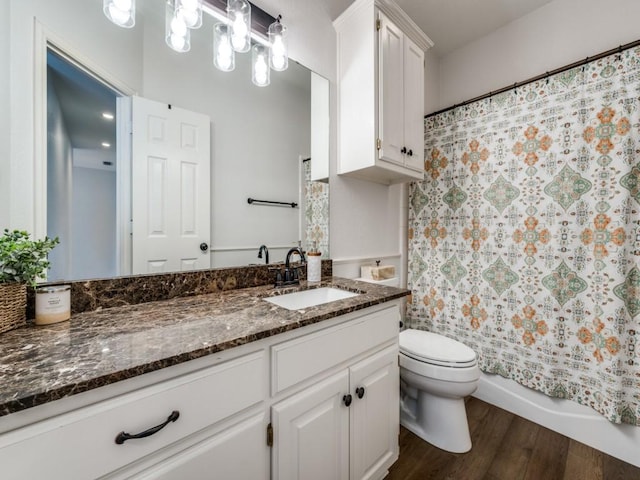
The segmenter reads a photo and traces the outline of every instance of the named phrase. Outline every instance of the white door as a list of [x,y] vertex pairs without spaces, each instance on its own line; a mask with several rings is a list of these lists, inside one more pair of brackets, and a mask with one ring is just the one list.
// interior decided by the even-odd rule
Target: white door
[[398,440],[399,428],[399,372],[397,346],[391,346],[358,363],[350,368],[350,388],[353,401],[351,407],[350,430],[351,473],[349,479],[356,480],[379,478],[397,460],[399,452]]
[[211,263],[208,248],[210,232],[210,121],[208,116],[139,97],[132,98],[132,274],[182,271],[210,268]]
[[405,147],[407,151],[405,155],[405,166],[414,170],[422,171],[424,166],[424,52],[409,38],[405,36],[404,42],[404,115]]
[[344,404],[343,398],[348,392],[348,372],[345,370],[281,402],[272,407],[272,421],[274,432],[274,444],[272,454],[272,478],[280,480],[347,480],[349,476],[349,407]]
[[404,106],[403,81],[403,39],[404,35],[401,30],[397,27],[383,14],[379,13],[381,24],[379,35],[379,130],[378,134],[381,140],[380,158],[389,161],[402,165],[404,161],[403,155],[404,141],[403,110]]

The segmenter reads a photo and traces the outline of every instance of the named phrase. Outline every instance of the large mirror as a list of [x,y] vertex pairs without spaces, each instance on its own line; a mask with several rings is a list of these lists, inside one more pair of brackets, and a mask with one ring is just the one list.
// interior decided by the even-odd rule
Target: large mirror
[[[260,88],[251,83],[251,53],[237,53],[235,71],[227,73],[214,69],[212,58],[213,18],[205,13],[202,28],[191,31],[191,50],[184,54],[175,53],[164,43],[165,0],[137,0],[136,26],[130,30],[114,26],[102,13],[102,2],[97,0],[11,1],[11,19],[34,17],[36,28],[35,50],[44,48],[37,40],[43,37],[46,53],[35,53],[35,62],[46,62],[47,81],[40,84],[47,92],[34,92],[46,98],[48,138],[35,138],[46,145],[47,159],[35,167],[46,169],[47,196],[35,209],[46,207],[46,213],[37,214],[49,235],[58,235],[63,242],[53,252],[50,281],[108,277],[130,274],[246,265],[266,261],[257,257],[259,246],[268,246],[270,263],[281,261],[292,246],[312,247],[312,241],[328,259],[328,184],[315,181],[311,166],[316,158],[328,158],[328,81],[291,60],[285,72],[271,72],[271,85]],[[132,97],[153,102],[172,110],[202,115],[208,123],[208,131],[189,133],[180,142],[201,148],[196,142],[208,138],[208,168],[161,176],[160,162],[148,167],[145,193],[147,218],[139,222],[134,202],[141,183],[135,178],[136,162],[148,162],[156,153],[142,154],[133,146],[141,132],[131,126]],[[174,219],[194,235],[183,258],[207,258],[209,262],[203,267],[191,262],[161,264],[150,252],[147,266],[135,268],[137,251],[151,251],[153,247],[137,248],[128,243],[135,232],[146,229],[153,233],[157,224]],[[193,218],[178,218],[172,200],[164,194],[173,187],[163,182],[176,182],[177,201],[189,205],[201,192],[202,171],[209,189],[207,229],[202,232]],[[91,91],[97,96],[113,93],[114,107],[89,111]],[[112,133],[76,134],[76,130],[101,122],[110,126]],[[74,75],[83,73],[102,84],[92,87]],[[248,201],[249,198],[295,204],[291,206]],[[159,132],[151,127],[145,133],[148,139]],[[179,243],[169,243],[172,250],[183,248]],[[104,112],[114,114],[114,119],[101,117]],[[312,114],[316,136],[312,139]],[[35,64],[36,75],[43,66]]]

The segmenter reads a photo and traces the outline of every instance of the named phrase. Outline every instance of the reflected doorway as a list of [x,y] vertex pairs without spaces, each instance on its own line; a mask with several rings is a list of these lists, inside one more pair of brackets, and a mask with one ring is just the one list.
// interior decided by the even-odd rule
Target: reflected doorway
[[48,274],[48,281],[110,277],[119,275],[118,260],[117,195],[116,180],[117,170],[116,102],[121,93],[57,50],[47,48],[47,236],[60,238],[60,243],[50,254],[51,267]]

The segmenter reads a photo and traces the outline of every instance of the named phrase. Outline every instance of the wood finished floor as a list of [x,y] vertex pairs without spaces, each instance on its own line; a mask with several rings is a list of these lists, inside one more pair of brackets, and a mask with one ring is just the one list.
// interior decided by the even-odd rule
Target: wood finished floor
[[403,427],[400,433],[400,457],[390,470],[386,480],[482,480],[640,480],[640,469],[515,415],[471,397],[467,402],[467,413],[473,446],[471,452],[464,454],[455,454],[443,451],[425,442]]

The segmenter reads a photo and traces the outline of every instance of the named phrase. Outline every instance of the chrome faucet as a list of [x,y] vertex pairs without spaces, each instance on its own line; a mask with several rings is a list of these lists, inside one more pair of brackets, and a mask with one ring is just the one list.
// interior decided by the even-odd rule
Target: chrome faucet
[[262,259],[263,257],[263,250],[265,254],[265,264],[269,264],[269,254],[268,249],[266,245],[262,245],[259,247],[259,251],[257,257],[258,258]]

